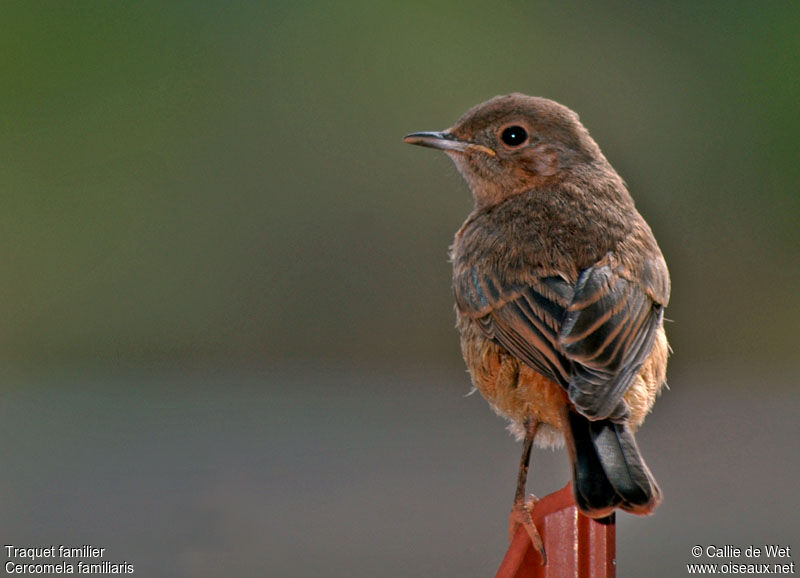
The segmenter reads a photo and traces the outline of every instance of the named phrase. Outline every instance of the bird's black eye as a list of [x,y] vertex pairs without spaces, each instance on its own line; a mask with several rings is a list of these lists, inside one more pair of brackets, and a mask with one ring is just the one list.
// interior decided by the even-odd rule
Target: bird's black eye
[[519,146],[527,140],[528,134],[524,128],[520,126],[515,125],[505,128],[501,134],[501,140],[507,145],[513,147]]

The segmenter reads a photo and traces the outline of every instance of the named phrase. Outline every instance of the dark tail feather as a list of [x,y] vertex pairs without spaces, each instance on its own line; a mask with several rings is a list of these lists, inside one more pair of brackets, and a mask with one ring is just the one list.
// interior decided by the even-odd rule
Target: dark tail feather
[[618,507],[636,514],[649,514],[661,502],[661,492],[655,480],[641,457],[632,432],[625,423],[615,423],[608,420],[591,421],[576,412],[568,412],[572,434],[573,486],[576,502],[584,513],[595,518],[606,516]]

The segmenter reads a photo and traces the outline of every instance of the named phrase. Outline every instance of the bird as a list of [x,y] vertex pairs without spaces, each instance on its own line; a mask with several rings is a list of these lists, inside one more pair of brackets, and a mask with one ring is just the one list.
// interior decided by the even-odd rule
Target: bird
[[545,560],[543,543],[530,515],[538,498],[525,496],[532,446],[557,447],[566,443],[572,467],[572,492],[580,512],[594,519],[605,519],[619,509],[639,515],[651,514],[662,500],[662,492],[639,450],[634,435],[666,383],[667,360],[670,350],[664,330],[664,315],[671,289],[667,265],[650,227],[638,211],[624,181],[613,168],[574,111],[550,99],[517,93],[497,96],[470,109],[450,129],[415,133],[403,137],[406,143],[439,149],[450,157],[471,191],[475,206],[457,233],[450,249],[457,326],[462,353],[473,383],[497,414],[508,419],[510,432],[524,444],[510,519],[511,537],[521,524]]

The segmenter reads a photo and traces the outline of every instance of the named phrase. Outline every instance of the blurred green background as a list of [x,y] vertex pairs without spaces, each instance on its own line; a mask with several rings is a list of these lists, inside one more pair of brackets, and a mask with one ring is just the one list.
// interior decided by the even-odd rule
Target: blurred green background
[[[732,2],[411,2],[136,2],[4,3],[0,20],[0,255],[6,272],[0,281],[1,440],[0,537],[6,544],[96,542],[151,576],[310,575],[319,567],[331,575],[492,575],[505,549],[505,523],[518,449],[480,399],[462,397],[469,389],[454,330],[447,247],[471,206],[469,193],[448,158],[401,143],[406,132],[447,128],[468,108],[496,94],[517,91],[554,98],[575,110],[624,179],[662,246],[672,274],[670,386],[641,442],[668,498],[654,519],[620,519],[620,576],[639,576],[653,555],[671,561],[656,576],[682,575],[693,542],[719,542],[739,522],[733,541],[797,540],[797,448],[800,257],[800,137],[800,4]],[[539,453],[554,477],[531,478],[533,490],[556,490],[567,478],[564,455]],[[722,479],[732,500],[751,500],[744,527],[719,492]]]

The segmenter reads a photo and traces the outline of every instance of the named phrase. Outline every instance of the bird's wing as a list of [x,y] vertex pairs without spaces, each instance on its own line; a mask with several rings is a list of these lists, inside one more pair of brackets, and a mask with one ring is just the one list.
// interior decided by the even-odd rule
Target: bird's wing
[[546,377],[568,388],[572,372],[571,363],[560,346],[560,331],[567,309],[573,298],[573,285],[562,277],[532,274],[523,282],[506,282],[494,274],[482,275],[474,269],[456,278],[454,287],[457,306],[462,313],[476,319],[486,336],[495,341],[512,354]]
[[559,341],[565,353],[573,362],[574,371],[568,387],[569,397],[579,411],[591,419],[620,418],[627,409],[620,402],[650,353],[663,317],[663,305],[653,301],[641,284],[627,278],[607,264],[598,264],[582,272],[575,286],[573,300],[567,310],[559,335]]
[[645,286],[634,280],[623,270],[605,260],[581,272],[575,284],[558,275],[531,275],[522,283],[501,283],[497,275],[479,275],[474,271],[455,280],[456,303],[462,312],[476,319],[486,335],[540,373],[565,387],[577,409],[591,419],[624,419],[629,411],[623,398],[650,352],[663,315],[663,305],[651,299],[652,287],[669,286],[663,261],[647,261],[642,278],[646,280]]

